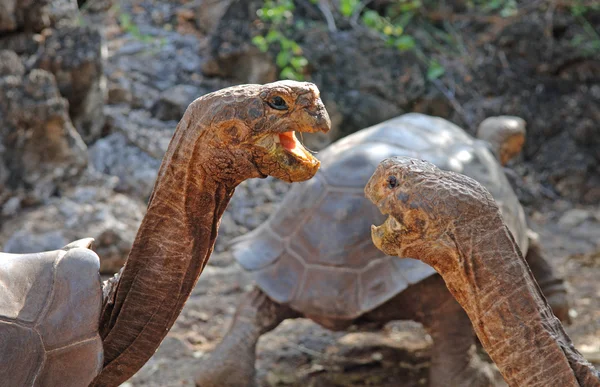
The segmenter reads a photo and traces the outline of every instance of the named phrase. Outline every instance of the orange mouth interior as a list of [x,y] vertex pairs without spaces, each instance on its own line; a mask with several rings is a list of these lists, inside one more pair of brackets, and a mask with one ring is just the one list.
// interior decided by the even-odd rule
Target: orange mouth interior
[[291,151],[295,149],[296,147],[296,141],[293,130],[289,132],[280,133],[279,136],[280,143],[286,150]]

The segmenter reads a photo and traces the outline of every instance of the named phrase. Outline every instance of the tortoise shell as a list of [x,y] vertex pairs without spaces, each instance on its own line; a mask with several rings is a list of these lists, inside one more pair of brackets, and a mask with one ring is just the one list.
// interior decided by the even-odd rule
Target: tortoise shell
[[92,242],[88,239],[72,243],[60,250],[28,254],[14,254],[0,253],[0,384],[4,386],[87,386],[102,368],[103,356],[102,342],[98,333],[98,327],[101,308],[102,293],[99,272],[99,257],[86,247]]
[[387,301],[409,286],[435,274],[434,269],[418,260],[384,256],[371,242],[370,225],[384,222],[384,217],[364,196],[364,187],[380,162],[389,156],[406,156],[428,160],[443,169],[462,173],[478,180],[489,190],[499,205],[505,221],[523,252],[528,248],[527,229],[524,212],[500,165],[485,142],[473,138],[457,126],[443,119],[415,113],[403,115],[357,132],[334,143],[320,153],[321,167],[315,177],[308,181],[294,184],[278,208],[266,222],[253,231],[232,241],[232,253],[243,268],[254,273],[256,284],[274,301],[287,304],[294,309],[316,320],[351,320]]

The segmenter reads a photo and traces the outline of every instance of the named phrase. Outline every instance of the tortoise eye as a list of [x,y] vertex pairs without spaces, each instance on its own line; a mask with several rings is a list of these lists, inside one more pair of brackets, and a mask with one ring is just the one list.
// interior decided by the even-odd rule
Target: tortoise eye
[[396,187],[398,183],[397,184],[397,179],[395,176],[391,175],[392,176],[389,176],[387,180],[388,186],[391,189]]
[[279,110],[285,110],[289,109],[285,101],[282,97],[278,96],[273,96],[268,103],[269,106],[274,109]]

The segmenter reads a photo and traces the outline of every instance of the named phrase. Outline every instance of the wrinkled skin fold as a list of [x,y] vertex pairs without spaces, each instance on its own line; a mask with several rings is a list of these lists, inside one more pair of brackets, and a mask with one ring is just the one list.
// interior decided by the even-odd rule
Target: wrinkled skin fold
[[108,283],[104,290],[105,297],[100,323],[100,331],[104,348],[104,367],[91,386],[117,386],[131,377],[153,354],[177,318],[197,281],[213,249],[221,217],[238,184],[249,178],[273,176],[289,182],[301,181],[311,178],[317,171],[319,162],[298,143],[291,141],[293,131],[312,132],[329,130],[330,120],[314,84],[287,81],[263,85],[243,85],[224,89],[204,96],[191,103],[178,125],[164,158],[143,220],[126,263],[118,277]]
[[383,225],[372,227],[373,243],[387,255],[416,258],[432,266],[443,278],[449,290],[467,313],[482,344],[510,386],[600,386],[599,373],[575,348],[560,322],[552,313],[510,232],[504,224],[499,209],[487,190],[474,180],[466,176],[441,170],[428,162],[402,157],[383,160],[365,187],[365,194],[388,218]]

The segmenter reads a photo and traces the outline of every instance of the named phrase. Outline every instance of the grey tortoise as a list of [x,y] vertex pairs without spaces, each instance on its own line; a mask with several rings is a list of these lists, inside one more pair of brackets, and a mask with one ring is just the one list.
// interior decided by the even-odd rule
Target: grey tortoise
[[520,152],[525,138],[525,123],[521,118],[509,116],[491,117],[483,121],[478,130],[478,136],[486,141],[473,138],[458,126],[441,118],[411,112],[362,130],[337,141],[318,154],[322,166],[313,179],[293,186],[278,208],[266,222],[253,231],[234,240],[231,245],[234,256],[243,268],[253,273],[257,287],[244,296],[236,311],[230,329],[209,358],[201,361],[196,379],[197,387],[255,385],[255,346],[260,336],[273,329],[286,318],[306,317],[329,329],[340,330],[362,321],[416,320],[424,325],[434,340],[429,381],[430,386],[492,386],[498,376],[474,355],[475,337],[468,317],[447,290],[441,277],[429,266],[417,260],[385,256],[371,242],[370,225],[381,223],[383,216],[364,196],[364,187],[379,163],[390,156],[406,156],[428,160],[443,169],[461,173],[476,179],[490,191],[501,209],[504,219],[522,251],[527,252],[527,260],[556,313],[563,319],[569,319],[565,285],[541,255],[535,235],[528,229],[524,211],[506,177],[499,159],[506,163]]

